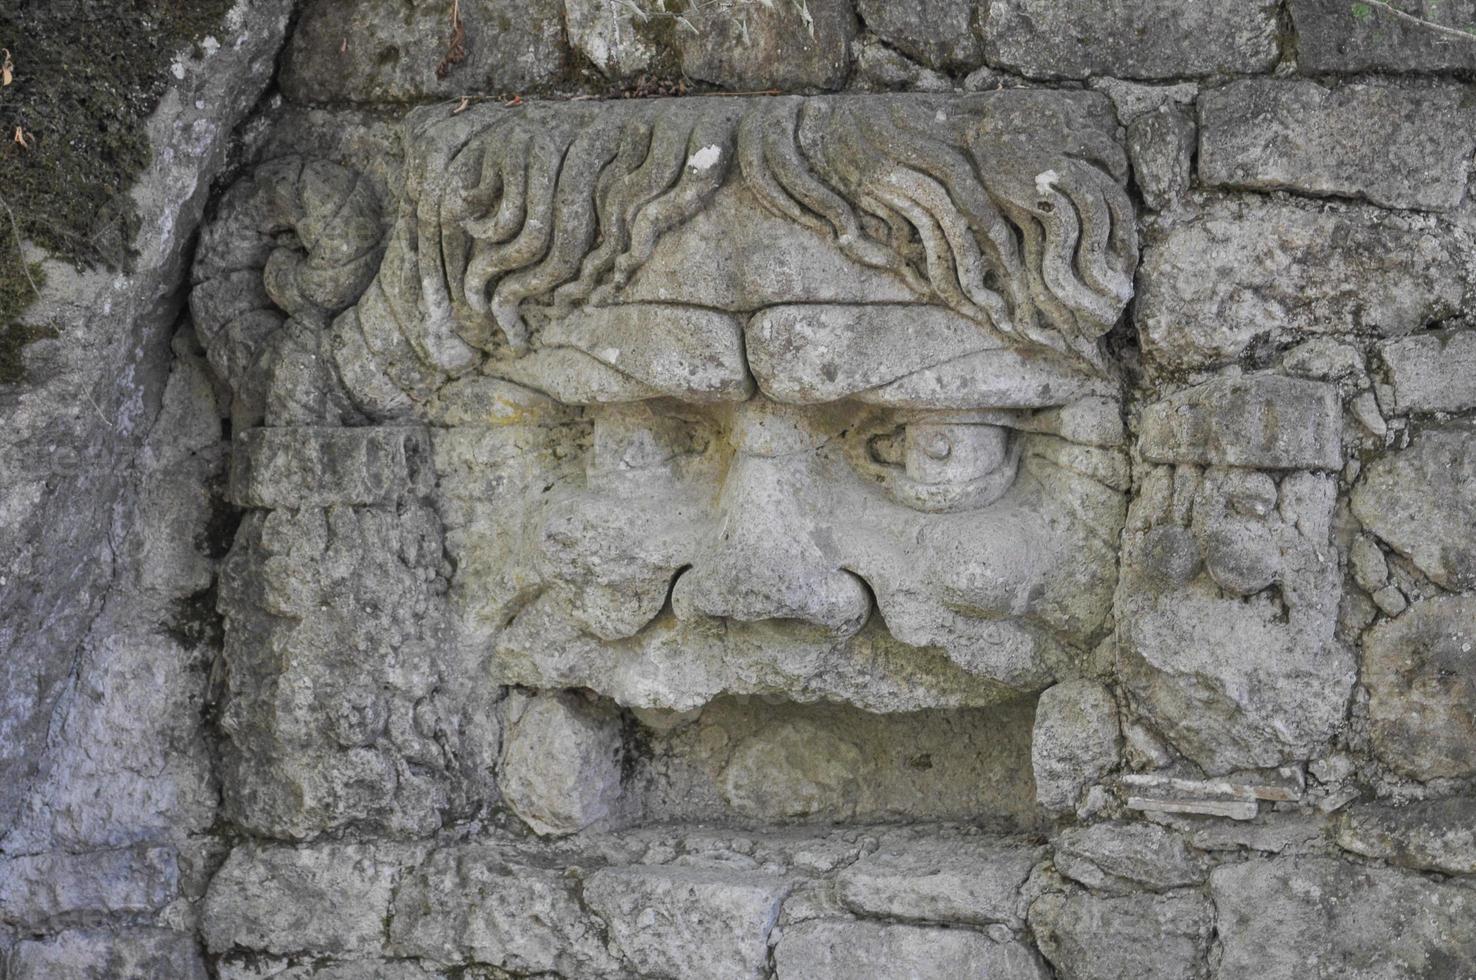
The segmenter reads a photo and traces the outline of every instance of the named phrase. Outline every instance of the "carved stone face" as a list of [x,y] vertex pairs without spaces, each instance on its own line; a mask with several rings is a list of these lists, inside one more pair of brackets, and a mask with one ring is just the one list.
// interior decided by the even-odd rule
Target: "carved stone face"
[[[628,705],[688,709],[727,693],[841,700],[879,711],[987,704],[1043,688],[1106,634],[1127,483],[1116,382],[1100,341],[1129,300],[1136,249],[1124,158],[1107,101],[1089,93],[1012,92],[960,97],[726,99],[554,105],[412,114],[403,202],[371,283],[363,275],[379,255],[350,238],[337,255],[271,256],[265,290],[299,322],[322,324],[316,342],[284,341],[261,388],[267,425],[312,423],[430,425],[437,478],[435,501],[455,570],[450,589],[455,647],[494,683],[590,688]],[[351,178],[332,173],[290,198],[305,208],[362,193]],[[357,212],[322,204],[321,225]],[[298,234],[330,241],[308,213]],[[221,356],[244,364],[264,361],[251,350]]]

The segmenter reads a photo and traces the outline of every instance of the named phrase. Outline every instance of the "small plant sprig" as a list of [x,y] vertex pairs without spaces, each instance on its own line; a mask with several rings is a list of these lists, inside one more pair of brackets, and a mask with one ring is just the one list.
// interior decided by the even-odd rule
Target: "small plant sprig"
[[[1357,0],[1351,4],[1351,14],[1357,21],[1368,22],[1374,18],[1376,11],[1382,11],[1399,20],[1431,30],[1446,36],[1466,41],[1476,40],[1476,25],[1463,28],[1445,25],[1404,11],[1383,0]],[[1438,4],[1439,0],[1429,0],[1428,6],[1434,9]]]

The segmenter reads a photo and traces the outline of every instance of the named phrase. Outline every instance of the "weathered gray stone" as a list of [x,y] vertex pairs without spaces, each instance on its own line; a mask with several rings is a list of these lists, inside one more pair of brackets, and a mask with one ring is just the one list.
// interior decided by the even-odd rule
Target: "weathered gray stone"
[[1108,822],[1065,830],[1055,840],[1055,867],[1061,874],[1095,890],[1120,894],[1142,889],[1157,891],[1196,885],[1204,880],[1206,873],[1204,862],[1189,851],[1178,833],[1150,823]]
[[809,89],[836,89],[843,86],[849,69],[849,47],[859,28],[850,0],[806,0],[804,4],[789,3],[722,2],[695,6],[686,17],[692,28],[674,32],[684,74],[728,88],[747,91],[775,88],[784,90]]
[[524,863],[494,846],[469,845],[440,849],[400,882],[390,914],[389,949],[394,955],[425,958],[438,963],[481,963],[518,973],[556,973],[567,976],[604,976],[616,972],[616,964],[603,945],[600,922],[580,904],[579,881],[562,869],[538,867]]
[[1389,336],[1403,335],[1463,309],[1468,289],[1465,261],[1457,240],[1432,217],[1394,214],[1341,204],[1311,205],[1277,200],[1214,200],[1172,226],[1145,248],[1136,316],[1149,363],[1166,371],[1215,366],[1235,360],[1259,336],[1279,345],[1299,342],[1310,334],[1341,333],[1353,329]]
[[171,980],[206,980],[210,976],[194,936],[187,933],[151,928],[127,928],[116,931],[90,930],[67,931],[44,939],[26,940],[17,945],[10,959],[9,980],[150,980],[167,977]]
[[[1356,672],[1353,654],[1334,639],[1341,570],[1330,538],[1336,486],[1332,476],[1302,472],[1283,475],[1278,486],[1267,473],[1212,468],[1201,474],[1182,467],[1146,472],[1124,542],[1124,567],[1118,590],[1118,676],[1132,704],[1183,753],[1214,775],[1241,769],[1272,768],[1319,752],[1341,724]],[[1185,548],[1198,550],[1203,561],[1198,567],[1172,552],[1173,568],[1188,569],[1184,575],[1153,566],[1164,559],[1151,545],[1164,528],[1178,528]],[[1224,568],[1250,567],[1252,558],[1272,579],[1265,589],[1248,595],[1242,589],[1265,581],[1225,583]],[[1318,383],[1275,379],[1283,383],[1323,388]],[[1269,566],[1256,557],[1263,552],[1277,556]]]
[[1476,968],[1476,892],[1458,885],[1437,883],[1412,873],[1315,857],[1294,857],[1248,862],[1218,869],[1211,874],[1211,892],[1217,912],[1222,957],[1217,977],[1223,980],[1293,980],[1307,977],[1310,963],[1314,976],[1337,977],[1341,980],[1414,980],[1420,978],[1465,976]]
[[945,92],[953,90],[954,84],[947,75],[919,64],[870,36],[860,38],[852,44],[852,55],[854,66],[850,87],[857,90],[872,92],[896,91]]
[[1393,621],[1376,625],[1364,635],[1362,681],[1368,689],[1371,733],[1375,754],[1400,772],[1417,779],[1476,776],[1476,598],[1468,596],[1440,596],[1414,604]]
[[1050,975],[1030,946],[1013,938],[996,938],[971,931],[829,919],[822,919],[785,928],[774,950],[777,980],[837,980],[874,975],[880,967],[894,980],[927,980],[944,977],[999,977],[1014,980],[1044,980]]
[[893,47],[933,68],[957,71],[967,71],[977,66],[982,58],[981,46],[973,24],[976,5],[972,0],[924,0],[916,4],[901,4],[878,0],[857,0],[857,11],[868,29]]
[[564,20],[570,45],[588,60],[607,77],[618,78],[630,76],[647,69],[658,54],[658,48],[645,34],[641,21],[633,5],[608,2],[604,0],[563,0]]
[[477,974],[461,972],[452,973],[430,964],[412,960],[388,960],[369,958],[334,960],[319,956],[307,956],[282,958],[250,954],[238,958],[228,957],[219,959],[216,964],[218,980],[446,980],[477,977]]
[[846,819],[853,815],[857,772],[862,759],[860,748],[842,736],[802,720],[794,720],[750,736],[738,745],[722,773],[722,794],[739,813],[784,818],[819,816]]
[[1081,791],[1118,763],[1121,740],[1116,703],[1110,691],[1093,681],[1075,680],[1056,685],[1043,693],[1037,705],[1032,744],[1032,762],[1039,804],[1053,810],[1071,809],[1075,806]]
[[234,849],[211,883],[202,913],[201,932],[207,949],[218,954],[236,947],[286,955],[296,953],[371,955],[381,951],[387,939],[385,924],[390,912],[393,889],[406,867],[415,864],[422,851],[412,848],[358,844],[327,844],[301,848],[242,846]]
[[1358,4],[1334,0],[1291,0],[1289,8],[1297,36],[1298,66],[1307,73],[1432,72],[1476,69],[1476,39],[1469,32],[1476,19],[1476,7],[1468,0],[1448,0],[1434,4],[1415,0],[1394,0],[1390,3]]
[[1214,918],[1210,903],[1200,894],[1191,892],[1166,895],[1133,895],[1121,897],[1103,897],[1078,893],[1069,895],[1047,894],[1036,900],[1030,907],[1029,922],[1042,951],[1062,980],[1193,980],[1207,975],[1206,957]]
[[1439,210],[1453,209],[1464,196],[1472,151],[1476,148],[1476,107],[1465,90],[1456,86],[1410,87],[1387,83],[1352,83],[1330,89],[1311,81],[1248,79],[1200,94],[1199,175],[1207,185],[1258,190],[1287,190],[1306,194],[1360,198],[1387,207]]
[[620,797],[622,736],[620,719],[608,704],[593,704],[576,694],[543,694],[532,697],[514,693],[504,704],[504,736],[499,768],[499,785],[505,800],[518,816],[540,835],[572,834],[607,816]]
[[1464,427],[1429,428],[1417,434],[1409,447],[1380,458],[1365,467],[1351,495],[1351,508],[1365,528],[1403,555],[1434,582],[1446,588],[1460,589],[1476,587],[1476,433]]
[[1393,409],[1398,412],[1457,412],[1476,408],[1476,331],[1469,329],[1450,329],[1428,332],[1386,343],[1379,348],[1379,355],[1388,371],[1395,398]]
[[[199,56],[175,58],[142,136],[147,145],[143,169],[130,193],[138,212],[137,234],[128,244],[132,271],[99,268],[85,271],[41,256],[48,285],[24,314],[24,322],[50,327],[59,337],[25,348],[25,357],[45,355],[46,367],[0,396],[0,586],[0,833],[8,829],[42,764],[58,703],[80,658],[79,647],[103,608],[103,597],[120,568],[113,550],[130,528],[138,500],[132,464],[157,409],[169,372],[168,343],[179,323],[185,265],[213,182],[224,168],[233,130],[250,113],[269,84],[291,11],[289,0],[240,4],[210,30],[213,45],[200,47]],[[138,84],[118,81],[117,98],[149,98],[136,64]],[[72,17],[66,22],[87,31],[94,22]]]
[[584,903],[607,924],[611,943],[642,975],[678,980],[688,977],[710,977],[714,980],[756,980],[764,975],[768,958],[768,936],[778,917],[780,905],[790,886],[782,877],[750,872],[672,867],[631,867],[596,871],[585,880]]
[[1161,6],[1147,0],[1115,0],[1102,4],[1061,3],[1050,0],[995,0],[989,4],[983,27],[987,62],[1038,78],[1083,78],[1099,75],[1138,79],[1160,79],[1267,71],[1277,59],[1276,5],[1258,0],[1183,5],[1166,17]]
[[979,925],[1004,924],[1016,929],[1023,925],[1019,908],[1019,893],[1040,853],[1038,848],[1013,843],[978,839],[941,839],[915,841],[893,851],[885,841],[880,849],[842,870],[836,877],[836,890],[842,904],[856,914],[902,920]]
[[1163,463],[1192,463],[1276,469],[1339,469],[1343,464],[1341,443],[1342,421],[1341,403],[1335,386],[1270,374],[1215,380],[1181,391],[1144,409],[1138,448],[1146,460]]
[[526,0],[514,12],[495,0],[459,0],[463,59],[453,63],[449,58],[453,34],[450,5],[431,3],[402,4],[388,0],[318,0],[305,6],[287,49],[281,80],[284,95],[299,103],[366,102],[403,102],[482,93],[515,93],[550,84],[565,70],[561,0]]
[[1196,127],[1189,113],[1169,103],[1143,114],[1128,124],[1128,148],[1136,181],[1145,203],[1151,210],[1169,209],[1187,194],[1191,181],[1191,161],[1195,145]]
[[311,428],[296,426],[251,429],[233,438],[230,497],[236,506],[263,508],[317,508],[340,504],[359,505],[394,504],[399,498],[427,495],[435,481],[430,465],[430,444],[425,432],[417,428]]
[[1340,814],[1336,840],[1340,846],[1353,852],[1408,868],[1454,874],[1476,874],[1476,800],[1468,795],[1396,805],[1375,803],[1359,805]]
[[177,859],[173,849],[138,847],[115,851],[74,854],[59,853],[0,858],[0,920],[40,932],[87,918],[113,913],[138,915],[156,912],[177,896],[179,887]]

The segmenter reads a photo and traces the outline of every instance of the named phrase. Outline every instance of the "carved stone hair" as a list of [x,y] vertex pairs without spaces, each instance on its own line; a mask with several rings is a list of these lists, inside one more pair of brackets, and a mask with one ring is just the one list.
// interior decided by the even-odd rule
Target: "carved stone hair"
[[1113,326],[1131,295],[1136,246],[1132,209],[1123,187],[1127,162],[1095,100],[1042,100],[1023,90],[947,100],[862,98],[661,101],[496,110],[449,144],[433,139],[414,167],[409,187],[426,313],[451,317],[445,327],[474,346],[488,347],[495,328],[515,351],[527,347],[531,334],[520,308],[528,301],[559,307],[608,301],[650,257],[660,237],[700,212],[733,175],[772,213],[827,236],[853,261],[892,273],[922,300],[941,303],[1017,343],[1052,348],[1101,367],[1097,339]]

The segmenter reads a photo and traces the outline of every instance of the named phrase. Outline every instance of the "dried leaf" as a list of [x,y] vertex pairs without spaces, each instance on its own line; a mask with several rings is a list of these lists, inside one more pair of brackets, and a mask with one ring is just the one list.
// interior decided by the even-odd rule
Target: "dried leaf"
[[340,49],[340,55],[346,55],[348,52],[348,40],[346,36],[342,38]]
[[11,52],[7,49],[0,49],[0,54],[3,54],[3,58],[0,58],[0,87],[10,86],[13,82],[13,77],[14,63],[12,59]]
[[465,60],[466,54],[465,47],[466,33],[459,11],[459,0],[453,0],[451,11],[451,22],[452,28],[444,58],[436,67],[435,73],[437,80],[445,80],[453,66]]
[[463,96],[460,100],[458,105],[452,110],[452,116],[466,111],[470,104],[470,97]]
[[29,133],[20,126],[16,126],[13,138],[13,142],[20,145],[25,150],[31,150],[35,142],[34,134]]

